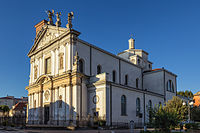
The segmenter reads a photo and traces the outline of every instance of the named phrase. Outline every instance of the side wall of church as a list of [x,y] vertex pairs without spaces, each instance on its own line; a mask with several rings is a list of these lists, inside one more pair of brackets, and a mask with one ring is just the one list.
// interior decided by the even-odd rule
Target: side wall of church
[[145,108],[144,106],[145,110],[145,115],[144,113],[145,117],[145,122],[148,123],[149,119],[149,112],[148,114],[149,110],[148,108],[150,107],[149,103],[150,104],[150,102],[149,102],[150,100],[152,105],[151,106],[153,108],[157,106],[161,103],[163,106],[165,102],[164,99],[164,97],[162,96],[158,96],[147,94],[145,94]]
[[[165,79],[166,93],[166,102],[171,99],[174,97],[172,96],[176,96],[177,89],[176,76],[175,76],[168,72],[165,72]],[[174,92],[170,91],[167,90],[167,83],[170,79],[171,80],[173,84],[174,88]]]
[[164,82],[164,72],[162,71],[158,72],[153,72],[145,74],[144,73],[143,80],[143,85],[144,83],[143,89],[149,91],[156,93],[158,93],[164,95],[164,84],[163,86]]
[[129,86],[135,88],[136,88],[136,81],[137,77],[139,79],[138,82],[138,88],[141,89],[142,89],[142,69],[141,69],[137,67],[135,67],[132,65],[123,61],[121,61],[121,84],[124,85],[125,85],[125,75],[128,75],[128,82],[127,86]]
[[[109,81],[113,82],[112,81],[113,77],[112,76],[113,71],[117,72],[116,73],[116,79],[115,83],[122,84],[126,83],[125,82],[125,75],[128,75],[128,86],[136,88],[136,80],[138,77],[138,88],[142,89],[142,72],[141,68],[140,68],[120,59],[106,53],[100,50],[89,46],[83,43],[79,42],[77,46],[77,50],[79,54],[80,58],[84,60],[84,64],[85,72],[86,75],[90,75],[90,70],[91,72],[91,76],[93,76],[97,74],[97,66],[100,65],[101,67],[102,73],[105,72],[109,74]],[[91,58],[91,62],[90,60]]]
[[[113,85],[112,88],[112,124],[114,125],[122,123],[128,123],[132,120],[134,120],[134,122],[138,124],[139,123],[143,123],[143,118],[144,117],[140,118],[137,116],[136,115],[136,99],[139,98],[140,102],[140,113],[144,114],[143,102],[144,104],[143,93],[131,90],[132,89],[123,88],[116,86]],[[124,95],[126,98],[126,115],[122,115],[121,108],[121,97]]]

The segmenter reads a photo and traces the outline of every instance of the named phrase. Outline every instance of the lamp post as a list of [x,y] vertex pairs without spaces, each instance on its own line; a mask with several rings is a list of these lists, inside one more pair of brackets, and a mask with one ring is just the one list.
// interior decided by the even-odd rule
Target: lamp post
[[[190,122],[190,108],[194,103],[194,101],[193,100],[189,100],[188,103],[189,106],[188,111],[188,122]],[[184,100],[183,103],[184,106],[187,104]]]

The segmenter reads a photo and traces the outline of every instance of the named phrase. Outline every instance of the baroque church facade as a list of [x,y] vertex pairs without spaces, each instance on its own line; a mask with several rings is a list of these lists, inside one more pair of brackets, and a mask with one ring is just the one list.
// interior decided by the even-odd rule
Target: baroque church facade
[[129,39],[129,49],[122,52],[117,55],[113,54],[84,41],[79,38],[80,33],[72,28],[72,20],[73,14],[72,12],[68,14],[68,21],[67,28],[61,27],[59,13],[56,14],[57,18],[56,24],[53,24],[52,16],[53,12],[49,11],[49,21],[43,20],[39,23],[35,25],[36,31],[36,36],[34,44],[28,54],[30,61],[30,75],[29,86],[25,87],[28,92],[28,124],[37,125],[41,124],[67,126],[71,123],[76,124],[77,121],[81,121],[90,120],[95,117],[105,120],[107,125],[114,125],[118,123],[129,123],[132,119],[136,123],[147,123],[149,119],[148,108],[154,107],[156,105],[163,104],[176,95],[177,87],[175,74],[163,68],[157,69],[152,69],[152,63],[148,59],[148,53],[143,50],[135,48],[134,39]]

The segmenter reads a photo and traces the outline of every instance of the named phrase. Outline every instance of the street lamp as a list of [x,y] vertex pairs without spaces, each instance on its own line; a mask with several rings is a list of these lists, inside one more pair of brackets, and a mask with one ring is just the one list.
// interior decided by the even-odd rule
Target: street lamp
[[[193,100],[189,100],[188,103],[189,106],[188,111],[188,122],[190,122],[190,108],[194,103],[194,101]],[[183,103],[181,103],[185,106],[187,104],[186,101],[183,101]]]

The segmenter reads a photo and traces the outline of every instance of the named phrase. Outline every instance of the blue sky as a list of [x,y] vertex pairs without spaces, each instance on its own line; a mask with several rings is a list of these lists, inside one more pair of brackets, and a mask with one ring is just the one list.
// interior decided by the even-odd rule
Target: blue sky
[[154,63],[152,68],[159,68],[164,67],[168,70],[173,72],[178,75],[177,81],[178,85],[178,90],[190,90],[194,93],[200,90],[199,81],[200,69],[200,51],[199,53],[200,45],[200,1],[196,0],[189,1],[185,0],[124,0],[120,1],[112,0],[93,0],[89,1],[85,0],[65,0],[61,1],[53,0],[36,0],[32,1],[22,0],[2,0],[0,3],[0,10],[1,14],[0,23],[0,50],[1,48],[0,57],[1,64],[0,67],[0,96],[11,95],[18,97],[28,95],[24,87],[28,85],[29,75],[29,60],[27,54],[33,44],[33,40],[35,36],[35,30],[34,25],[41,21],[43,19],[47,19],[46,10],[53,9],[62,13],[62,26],[65,26],[67,22],[67,12],[74,11],[74,18],[73,23],[75,29],[81,32],[80,38],[99,47],[116,54],[128,48],[128,40],[133,33],[136,40],[136,48],[142,49],[148,52],[150,61]]

